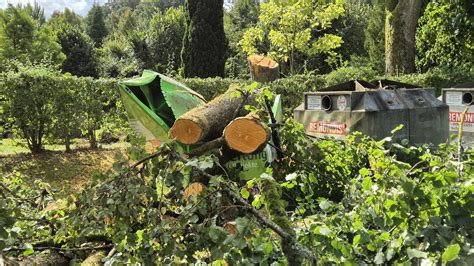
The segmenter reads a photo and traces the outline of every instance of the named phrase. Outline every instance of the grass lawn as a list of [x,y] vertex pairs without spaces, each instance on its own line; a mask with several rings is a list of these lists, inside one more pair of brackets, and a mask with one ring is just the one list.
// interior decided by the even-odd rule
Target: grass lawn
[[105,171],[110,168],[114,160],[114,156],[116,152],[122,152],[129,144],[122,142],[104,145],[99,149],[96,150],[86,149],[87,143],[85,140],[78,140],[76,144],[72,147],[73,151],[69,153],[64,152],[64,146],[60,145],[46,145],[46,152],[34,155],[30,153],[27,148],[16,145],[17,141],[10,139],[2,139],[0,145],[0,171],[4,176],[15,172],[19,172],[27,177],[32,181],[39,179],[50,184],[52,188],[58,190],[59,196],[65,196],[78,191],[83,187],[86,182],[90,181],[95,171]]

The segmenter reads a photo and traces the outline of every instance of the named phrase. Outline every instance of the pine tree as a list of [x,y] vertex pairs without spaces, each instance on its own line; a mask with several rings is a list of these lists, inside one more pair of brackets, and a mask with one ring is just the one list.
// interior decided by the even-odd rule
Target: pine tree
[[87,32],[88,34],[94,42],[96,47],[100,47],[102,44],[103,40],[106,36],[107,34],[107,30],[105,24],[104,18],[103,11],[101,6],[97,4],[94,4],[87,16]]
[[224,70],[226,58],[227,46],[227,40],[224,32],[223,17],[223,0],[187,0],[186,3],[186,30],[183,44],[182,57],[184,77],[207,77],[224,76]]

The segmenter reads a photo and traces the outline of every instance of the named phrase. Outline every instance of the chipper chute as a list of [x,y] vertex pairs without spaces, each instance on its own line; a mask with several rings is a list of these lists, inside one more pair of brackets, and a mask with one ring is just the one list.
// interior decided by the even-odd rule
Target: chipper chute
[[182,84],[168,77],[153,71],[145,70],[141,77],[134,78],[120,82],[120,91],[125,108],[127,112],[132,129],[143,136],[148,140],[157,140],[161,142],[168,140],[168,133],[169,129],[177,118],[189,110],[206,102],[201,95]]

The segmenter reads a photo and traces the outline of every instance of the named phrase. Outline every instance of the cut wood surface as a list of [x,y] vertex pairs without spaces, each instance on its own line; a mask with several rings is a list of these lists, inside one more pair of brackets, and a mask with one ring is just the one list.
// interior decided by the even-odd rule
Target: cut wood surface
[[240,117],[233,120],[224,130],[224,138],[226,143],[228,147],[241,153],[248,154],[253,153],[263,148],[270,138],[270,133],[268,127],[262,123],[257,115],[252,112],[244,117]]
[[213,100],[202,106],[194,108],[177,119],[169,132],[170,139],[174,139],[183,144],[190,145],[212,140],[221,136],[224,129],[228,123],[238,115],[244,115],[235,113],[240,108],[243,112],[242,101],[246,100],[246,104],[252,104],[255,100],[255,95],[249,95],[247,98],[234,87],[229,89],[227,92],[213,99]]
[[279,72],[279,66],[277,62],[267,57],[260,55],[252,55],[248,57],[249,67],[252,79],[258,82],[265,83],[273,81],[279,78],[280,73]]

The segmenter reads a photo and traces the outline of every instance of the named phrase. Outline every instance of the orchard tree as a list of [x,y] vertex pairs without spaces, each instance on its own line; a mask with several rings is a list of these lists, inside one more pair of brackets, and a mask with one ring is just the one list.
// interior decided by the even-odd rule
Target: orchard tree
[[[248,29],[240,42],[241,47],[248,55],[256,53],[267,53],[271,56],[281,61],[289,63],[289,71],[291,75],[297,72],[295,61],[296,53],[302,53],[309,56],[326,53],[334,56],[334,49],[338,48],[342,43],[342,38],[333,34],[323,33],[319,33],[323,30],[330,28],[333,20],[339,18],[344,12],[343,4],[337,3],[326,3],[326,1],[318,1],[317,4],[303,0],[300,0],[287,3],[272,1],[261,4],[261,11],[258,25]],[[270,44],[270,51],[263,51],[258,48],[265,42],[267,37]]]
[[103,11],[101,6],[97,4],[94,4],[89,12],[87,16],[87,32],[94,42],[96,47],[100,47],[102,44],[103,40],[107,35],[107,30],[105,24]]
[[418,57],[416,63],[419,70],[425,71],[432,67],[437,66],[451,67],[456,66],[464,66],[468,68],[473,67],[474,49],[474,24],[472,20],[472,11],[474,8],[469,0],[438,0],[429,2],[419,22],[419,26],[416,33],[416,44],[418,52]]
[[406,73],[413,73],[415,70],[415,34],[422,3],[422,0],[386,0],[385,3],[386,16],[385,27],[385,73],[388,75],[394,75]]
[[186,29],[181,57],[182,55],[183,71],[185,77],[202,77],[202,78],[219,76],[223,78],[227,49],[227,40],[224,32],[223,19],[223,0],[186,0]]

